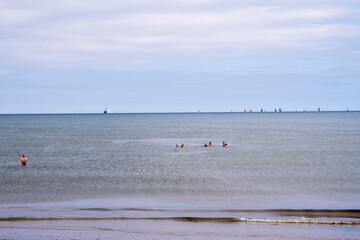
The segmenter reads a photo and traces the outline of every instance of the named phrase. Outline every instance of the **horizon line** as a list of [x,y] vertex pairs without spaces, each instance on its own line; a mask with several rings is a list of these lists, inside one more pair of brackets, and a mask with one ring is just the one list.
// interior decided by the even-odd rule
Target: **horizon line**
[[257,113],[279,113],[279,114],[284,113],[321,113],[342,112],[360,112],[360,110],[327,110],[329,111],[323,110],[319,111],[313,110],[290,111],[276,111],[272,110],[274,111],[251,111],[253,112],[247,111],[222,111],[216,112],[208,111],[200,112],[202,111],[182,112],[112,112],[108,113],[98,112],[76,113],[77,112],[70,113],[72,112],[64,113],[59,112],[57,113],[0,113],[0,115],[100,115],[133,114],[203,114],[224,113],[242,113],[246,114]]

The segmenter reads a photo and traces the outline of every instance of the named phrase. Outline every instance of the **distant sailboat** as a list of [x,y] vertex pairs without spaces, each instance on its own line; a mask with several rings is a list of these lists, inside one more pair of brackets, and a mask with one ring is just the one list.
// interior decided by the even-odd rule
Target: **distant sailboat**
[[106,108],[105,107],[104,114],[106,114],[110,113],[110,109]]

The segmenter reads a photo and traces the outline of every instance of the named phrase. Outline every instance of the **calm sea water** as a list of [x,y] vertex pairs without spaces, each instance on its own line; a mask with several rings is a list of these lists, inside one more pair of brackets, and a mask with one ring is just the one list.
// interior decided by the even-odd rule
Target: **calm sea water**
[[[211,113],[177,114],[124,114],[94,115],[0,115],[0,217],[91,217],[203,217],[214,219],[226,217],[291,218],[307,217],[321,219],[360,219],[360,112],[321,112],[317,113]],[[20,165],[21,154],[26,154],[28,165],[24,167]],[[176,148],[175,144],[185,143],[185,148]],[[228,142],[228,148],[222,148],[222,141]],[[202,147],[210,141],[214,147]],[[347,212],[339,209],[352,209]]]
[[[143,239],[139,236],[173,240],[177,236],[185,236],[196,239],[206,239],[210,236],[233,238],[252,238],[261,232],[265,239],[286,239],[290,231],[293,239],[314,237],[326,239],[344,237],[356,239],[360,231],[360,112],[322,112],[318,113],[216,113],[184,114],[124,114],[94,115],[0,115],[0,226],[3,230],[0,237],[13,238],[17,233],[18,239],[38,239],[44,235],[30,229],[39,229],[62,240],[79,233],[81,239],[86,239],[81,233],[87,230],[89,239],[98,238],[97,234],[110,238],[119,238],[115,233],[122,232],[124,238],[133,237],[126,235],[130,232],[137,234],[134,239]],[[288,222],[305,219],[325,222],[326,227],[322,224],[305,228],[290,224],[283,227],[250,225],[263,219],[278,224],[278,220]],[[353,221],[349,226],[333,225],[336,220]],[[28,166],[20,166],[21,155],[26,153]],[[185,148],[176,148],[175,144],[185,143]],[[223,223],[240,222],[236,227]],[[214,147],[202,147],[210,141]],[[228,143],[228,148],[221,147],[224,140]],[[66,231],[58,232],[60,224]],[[152,226],[147,229],[139,226]],[[136,224],[129,221],[136,219]]]

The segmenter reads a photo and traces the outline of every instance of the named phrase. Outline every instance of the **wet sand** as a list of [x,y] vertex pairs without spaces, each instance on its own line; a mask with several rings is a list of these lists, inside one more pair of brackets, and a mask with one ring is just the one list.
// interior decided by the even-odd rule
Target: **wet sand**
[[27,220],[9,220],[5,221],[0,221],[0,239],[22,239],[26,240],[41,239],[132,239],[140,240],[147,239],[157,239],[161,240],[170,239],[243,239],[360,239],[360,225],[336,224],[286,223],[242,222],[190,221],[192,220],[185,221],[174,219],[164,219],[160,220],[148,219],[103,219],[99,220],[91,219],[86,220],[82,219],[63,220],[59,219]]

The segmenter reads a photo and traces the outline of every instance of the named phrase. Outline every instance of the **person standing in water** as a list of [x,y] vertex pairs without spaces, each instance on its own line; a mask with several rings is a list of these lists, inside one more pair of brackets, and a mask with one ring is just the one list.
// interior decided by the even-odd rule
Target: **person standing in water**
[[27,162],[27,159],[23,153],[23,156],[21,160],[22,165],[25,166]]

